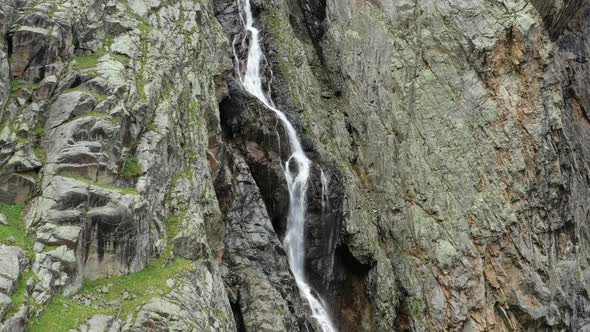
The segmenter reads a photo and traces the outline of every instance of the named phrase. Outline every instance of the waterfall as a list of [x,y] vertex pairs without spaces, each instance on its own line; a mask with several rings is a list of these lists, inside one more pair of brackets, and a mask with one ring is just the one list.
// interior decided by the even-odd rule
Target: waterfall
[[324,170],[320,168],[320,174],[321,186],[322,190],[321,195],[322,203],[321,201],[322,211],[322,215],[323,215],[328,204],[329,204],[328,181],[323,171]]
[[245,73],[243,74],[237,54],[234,49],[240,80],[245,89],[259,100],[278,117],[287,133],[291,154],[284,166],[284,170],[289,192],[289,208],[286,234],[284,240],[290,267],[301,295],[306,299],[312,311],[312,315],[323,332],[335,332],[336,330],[329,316],[325,303],[321,298],[309,285],[306,279],[304,264],[305,251],[304,230],[306,210],[306,194],[308,181],[310,173],[311,162],[305,154],[294,128],[284,113],[277,109],[270,98],[263,92],[261,74],[261,62],[263,58],[259,37],[259,30],[254,27],[254,20],[250,0],[237,0],[240,7],[240,16],[247,32],[250,36]]

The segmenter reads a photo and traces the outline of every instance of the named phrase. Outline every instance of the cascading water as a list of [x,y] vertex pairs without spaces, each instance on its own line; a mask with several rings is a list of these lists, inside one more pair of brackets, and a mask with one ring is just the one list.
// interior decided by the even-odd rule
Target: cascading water
[[328,181],[322,169],[320,169],[320,177],[322,190],[321,195],[322,203],[321,201],[322,210],[322,214],[323,214],[326,207],[329,202],[328,201]]
[[278,117],[287,132],[291,154],[284,167],[285,176],[287,181],[289,194],[289,205],[287,229],[284,241],[291,270],[301,294],[307,301],[311,309],[314,318],[323,332],[335,332],[336,330],[330,318],[324,302],[321,298],[308,284],[305,276],[304,265],[305,248],[304,235],[304,229],[306,209],[306,198],[307,184],[310,173],[311,161],[306,157],[294,128],[285,115],[273,105],[272,100],[263,92],[260,68],[263,57],[259,39],[259,30],[254,27],[254,20],[250,0],[237,0],[240,7],[240,15],[246,32],[250,34],[245,74],[242,74],[239,64],[239,60],[236,52],[236,58],[240,80],[245,89],[259,100]]

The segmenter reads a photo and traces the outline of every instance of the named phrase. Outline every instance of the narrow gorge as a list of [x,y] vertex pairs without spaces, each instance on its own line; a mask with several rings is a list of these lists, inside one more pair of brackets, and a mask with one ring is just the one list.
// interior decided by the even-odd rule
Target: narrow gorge
[[[306,300],[311,309],[313,318],[317,320],[319,326],[323,332],[334,332],[335,330],[324,301],[308,284],[305,274],[305,230],[306,198],[311,162],[304,153],[295,129],[284,114],[273,106],[263,90],[260,66],[263,56],[260,46],[259,31],[254,26],[254,20],[250,0],[245,0],[243,4],[238,0],[240,16],[247,34],[244,38],[250,40],[248,47],[247,60],[244,64],[245,68],[245,74],[241,75],[242,65],[238,56],[236,58],[240,81],[245,89],[259,100],[265,107],[273,112],[280,121],[287,135],[290,154],[286,162],[282,165],[289,193],[289,211],[287,217],[287,225],[283,243],[286,250],[291,271],[300,292]],[[242,40],[242,46],[246,40]],[[234,50],[236,46],[234,41]]]
[[177,0],[2,0],[0,8],[0,331],[198,331],[274,332],[441,331],[590,331],[590,146],[590,2],[583,0]]

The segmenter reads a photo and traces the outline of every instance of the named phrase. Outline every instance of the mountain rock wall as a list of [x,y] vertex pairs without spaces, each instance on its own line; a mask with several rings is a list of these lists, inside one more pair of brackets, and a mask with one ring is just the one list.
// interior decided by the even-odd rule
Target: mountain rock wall
[[[306,270],[311,284],[327,302],[340,331],[500,331],[529,330],[582,331],[590,328],[589,268],[590,128],[590,5],[584,0],[485,1],[419,0],[251,0],[266,54],[264,75],[269,94],[294,125],[313,164],[308,193]],[[248,40],[242,28],[238,2],[230,0],[55,0],[8,0],[0,3],[0,253],[0,266],[12,267],[0,275],[0,330],[67,331],[71,329],[99,331],[317,331],[291,274],[282,241],[287,222],[288,192],[282,169],[289,154],[287,136],[276,117],[243,91],[234,71],[242,69]]]

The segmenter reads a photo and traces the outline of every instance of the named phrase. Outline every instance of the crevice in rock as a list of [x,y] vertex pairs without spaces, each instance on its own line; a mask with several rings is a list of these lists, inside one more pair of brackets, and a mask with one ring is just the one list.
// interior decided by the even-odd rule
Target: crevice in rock
[[262,106],[249,102],[248,97],[243,95],[239,86],[235,82],[230,85],[230,96],[223,99],[219,104],[222,133],[225,142],[233,146],[242,153],[247,163],[259,189],[276,233],[281,238],[286,228],[286,212],[288,208],[288,192],[281,165],[281,160],[285,160],[287,151],[283,147],[287,141],[283,129]]
[[368,264],[362,264],[352,255],[346,245],[342,244],[336,250],[334,254],[335,260],[335,279],[331,285],[335,300],[334,307],[336,311],[336,317],[340,327],[340,332],[366,330],[371,324],[373,320],[370,300],[368,297],[368,284],[367,280],[371,266]]
[[[326,60],[324,45],[324,38],[326,31],[326,0],[299,0],[294,2],[289,2],[289,24],[295,35],[299,41],[310,46],[304,48],[307,54],[307,58],[313,75],[317,78],[328,98],[333,97],[341,97],[342,93],[341,83],[338,80],[339,75],[335,75],[330,71],[334,70]],[[265,43],[271,43],[272,39],[267,39]]]
[[532,3],[542,17],[545,26],[552,40],[556,41],[567,27],[571,21],[574,21],[575,16],[582,12],[583,6],[587,6],[587,1],[585,0],[557,1],[551,0],[533,0]]
[[[333,316],[341,327],[342,331],[357,331],[360,327],[360,323],[370,324],[371,310],[370,301],[367,295],[368,275],[372,264],[363,264],[354,258],[340,236],[340,231],[343,215],[343,191],[342,176],[335,165],[322,159],[316,151],[309,151],[308,156],[314,161],[307,194],[308,204],[306,228],[306,269],[309,282],[329,304]],[[280,162],[286,158],[286,137],[281,127],[277,126],[272,114],[254,103],[249,103],[248,99],[235,84],[230,84],[230,94],[219,103],[223,140],[243,155],[259,190],[278,237],[283,238],[286,227],[288,208],[288,192]],[[221,205],[224,199],[223,188],[217,188]],[[322,172],[327,180],[326,187],[322,186]]]
[[239,332],[246,332],[245,324],[244,323],[244,319],[238,303],[230,301],[230,304],[236,326],[236,331]]
[[407,292],[404,288],[400,288],[400,298],[401,300],[395,310],[396,312],[396,324],[398,328],[398,331],[402,332],[407,331],[412,331],[412,319],[416,313],[412,313],[408,302],[409,296]]
[[[13,40],[14,32],[10,31],[9,30],[6,36],[5,35],[6,47],[7,59],[11,59],[11,58],[13,54]],[[9,70],[10,72],[12,68],[9,65]],[[10,74],[9,77],[12,77],[12,73],[8,73]]]
[[548,323],[545,317],[543,317],[536,319],[532,317],[518,306],[514,305],[508,308],[507,313],[508,317],[504,317],[510,327],[512,325],[519,324],[515,328],[520,330],[521,329],[527,331],[535,331],[546,330],[549,326],[553,330],[564,330],[568,328],[562,324],[556,325]]
[[[323,52],[321,42],[325,34],[325,26],[324,21],[326,17],[326,0],[299,0],[299,5],[302,10],[303,18],[307,32],[312,42],[321,63],[325,65],[325,57],[323,56]],[[294,20],[290,20],[291,26],[295,28],[294,21]]]

